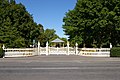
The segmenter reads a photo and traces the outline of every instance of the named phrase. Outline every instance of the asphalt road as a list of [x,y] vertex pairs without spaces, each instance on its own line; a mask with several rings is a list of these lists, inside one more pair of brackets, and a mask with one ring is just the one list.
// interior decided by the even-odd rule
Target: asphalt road
[[0,59],[0,80],[120,80],[120,58],[103,58],[89,57],[71,56],[34,56],[36,57],[32,57],[16,58],[8,58]]

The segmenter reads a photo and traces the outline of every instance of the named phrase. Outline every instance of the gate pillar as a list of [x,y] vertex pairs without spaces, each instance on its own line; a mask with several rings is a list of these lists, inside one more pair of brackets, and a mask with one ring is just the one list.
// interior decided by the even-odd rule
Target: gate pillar
[[76,45],[75,54],[78,55],[78,43],[74,44]]
[[38,40],[38,54],[36,55],[41,55],[40,52],[40,42]]
[[48,50],[48,41],[46,44],[46,55],[49,55]]
[[67,40],[67,55],[69,55],[69,42]]

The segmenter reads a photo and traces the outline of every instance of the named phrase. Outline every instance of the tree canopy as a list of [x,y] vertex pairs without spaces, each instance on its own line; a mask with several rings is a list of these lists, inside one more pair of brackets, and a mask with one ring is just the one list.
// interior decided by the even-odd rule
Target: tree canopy
[[88,47],[100,47],[109,45],[109,43],[112,43],[113,46],[118,46],[116,45],[120,43],[120,0],[77,0],[76,6],[75,6],[73,10],[70,10],[68,11],[63,19],[64,25],[63,23],[63,28],[65,32],[66,35],[69,35],[69,40],[73,43],[77,42],[80,46],[81,45]]
[[13,47],[11,48],[24,47],[30,47],[30,45],[33,45],[33,42],[37,43],[37,41],[40,41],[41,45],[42,46],[46,46],[46,42],[49,41],[49,42],[54,39],[60,37],[54,32],[57,32],[53,29],[48,29],[44,30],[44,26],[41,25],[43,24],[38,24],[35,22],[34,21],[32,16],[26,9],[24,5],[20,3],[18,5],[15,0],[0,0],[0,48],[2,44],[1,43],[5,44],[5,46],[10,48]]
[[43,26],[40,24],[37,25],[34,21],[32,15],[29,14],[25,7],[25,6],[20,3],[21,4],[16,4],[15,0],[0,0],[0,41],[4,43],[7,47],[30,47],[28,46],[32,43],[33,39],[38,39],[39,35],[41,35],[41,34],[43,31]]
[[43,31],[45,32],[41,33],[43,34],[39,36],[39,40],[37,41],[40,41],[42,47],[43,45],[43,47],[47,45],[46,44],[47,40],[49,43],[56,38],[60,37],[54,32],[57,32],[53,29],[47,29]]

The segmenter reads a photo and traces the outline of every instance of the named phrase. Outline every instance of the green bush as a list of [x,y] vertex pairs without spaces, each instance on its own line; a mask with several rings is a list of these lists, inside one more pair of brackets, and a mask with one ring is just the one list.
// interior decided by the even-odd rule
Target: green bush
[[1,59],[4,55],[4,52],[2,48],[0,48],[0,57]]
[[110,56],[113,57],[120,57],[120,47],[115,47],[111,49]]

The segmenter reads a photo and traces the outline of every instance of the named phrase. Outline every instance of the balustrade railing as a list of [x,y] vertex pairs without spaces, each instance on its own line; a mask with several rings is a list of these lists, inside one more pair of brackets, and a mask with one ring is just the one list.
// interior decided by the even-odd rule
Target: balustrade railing
[[6,48],[8,49],[4,49],[5,53],[5,57],[18,57],[31,56],[37,55],[35,51],[36,51],[35,48]]
[[110,57],[110,48],[78,48],[78,47],[77,43],[75,47],[70,47],[68,43],[67,46],[68,47],[49,47],[47,43],[46,46],[47,47],[40,47],[40,43],[39,43],[37,48],[9,48],[5,49],[4,47],[5,53],[5,57],[19,57],[28,56],[43,55],[43,54],[46,55],[73,55],[88,56],[97,56]]

